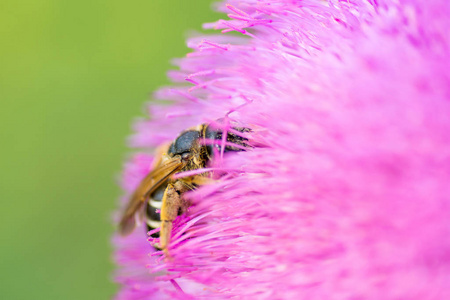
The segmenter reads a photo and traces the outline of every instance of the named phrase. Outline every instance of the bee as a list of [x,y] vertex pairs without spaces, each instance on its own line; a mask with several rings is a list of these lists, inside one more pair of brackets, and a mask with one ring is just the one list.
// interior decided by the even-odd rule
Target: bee
[[[164,251],[168,255],[167,248],[170,242],[172,223],[178,215],[184,214],[191,204],[183,196],[185,192],[193,190],[209,181],[207,172],[175,179],[174,174],[205,168],[212,159],[215,153],[235,151],[243,151],[249,147],[247,139],[239,134],[249,132],[249,128],[232,127],[226,134],[226,140],[223,136],[223,131],[215,128],[208,124],[203,124],[183,132],[169,145],[162,148],[153,169],[141,182],[131,197],[124,211],[119,224],[119,232],[123,235],[129,235],[136,226],[136,215],[145,209],[146,221],[148,230],[159,228],[161,230],[151,236],[160,238],[159,243],[156,247]],[[222,144],[225,146],[222,151]],[[222,140],[226,141],[225,145]]]

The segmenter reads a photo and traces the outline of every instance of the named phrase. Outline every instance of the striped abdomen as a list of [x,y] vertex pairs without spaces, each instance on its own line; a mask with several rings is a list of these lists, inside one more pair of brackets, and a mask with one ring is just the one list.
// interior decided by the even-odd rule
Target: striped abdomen
[[[160,215],[159,211],[161,210],[162,200],[166,189],[168,184],[169,183],[165,182],[152,194],[151,194],[148,203],[147,201],[146,214],[146,222],[148,231],[161,227],[161,222]],[[159,231],[151,235],[154,239],[159,237]]]

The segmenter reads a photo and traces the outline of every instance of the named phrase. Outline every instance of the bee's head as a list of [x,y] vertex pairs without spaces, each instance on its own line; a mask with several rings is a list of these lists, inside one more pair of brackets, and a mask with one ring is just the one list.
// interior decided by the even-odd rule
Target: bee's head
[[198,148],[201,147],[199,142],[200,136],[200,132],[193,130],[189,130],[191,131],[186,131],[181,134],[171,145],[168,152],[169,155],[174,156],[179,155],[182,160],[189,163],[191,160],[196,159],[196,155],[200,152]]

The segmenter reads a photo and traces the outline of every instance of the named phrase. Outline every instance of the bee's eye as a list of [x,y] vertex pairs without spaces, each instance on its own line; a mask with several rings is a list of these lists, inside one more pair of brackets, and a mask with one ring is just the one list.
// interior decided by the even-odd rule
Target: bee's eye
[[200,136],[200,132],[191,130],[183,133],[178,137],[170,147],[169,150],[169,154],[178,155],[184,155],[182,154],[187,153],[189,154],[192,148],[195,147]]
[[185,152],[181,154],[182,159],[186,160],[190,158],[191,154],[190,152]]

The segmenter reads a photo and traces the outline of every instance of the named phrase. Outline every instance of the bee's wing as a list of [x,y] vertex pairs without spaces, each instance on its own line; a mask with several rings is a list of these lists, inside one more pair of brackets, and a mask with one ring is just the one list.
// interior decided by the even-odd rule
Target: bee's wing
[[128,235],[135,229],[135,215],[140,209],[151,194],[173,174],[181,168],[183,164],[180,158],[173,158],[163,162],[153,170],[143,179],[131,198],[122,216],[119,226],[119,232],[123,235]]

